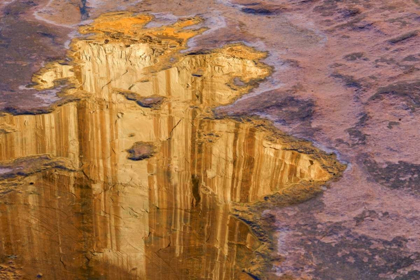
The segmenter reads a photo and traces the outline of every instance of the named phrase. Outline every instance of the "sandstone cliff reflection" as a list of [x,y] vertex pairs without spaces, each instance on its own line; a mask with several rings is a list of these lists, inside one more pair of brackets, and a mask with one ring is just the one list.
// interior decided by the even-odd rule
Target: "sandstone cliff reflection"
[[[3,164],[2,181],[1,221],[0,228],[1,240],[0,255],[4,258],[15,254],[24,274],[31,277],[41,271],[46,279],[249,279],[254,251],[261,244],[247,226],[229,214],[233,203],[251,203],[262,200],[266,196],[304,182],[326,182],[334,176],[326,168],[327,160],[293,150],[266,127],[231,119],[214,119],[210,109],[220,105],[228,104],[251,89],[255,82],[269,75],[269,69],[258,61],[265,55],[242,45],[234,45],[206,53],[184,55],[180,53],[188,39],[203,31],[185,28],[198,23],[199,19],[184,20],[167,27],[147,29],[143,26],[152,19],[148,16],[135,16],[125,13],[115,13],[100,17],[90,26],[82,28],[80,32],[95,34],[83,39],[73,40],[70,61],[50,63],[34,77],[35,87],[42,91],[66,83],[65,94],[79,99],[56,108],[51,113],[39,115],[2,116],[0,122],[3,132],[0,136],[0,160]],[[129,159],[127,152],[137,142],[153,143],[155,151],[151,157],[136,161]],[[158,104],[140,106],[137,101],[147,98],[163,97]],[[236,86],[233,79],[240,79],[244,85]]]

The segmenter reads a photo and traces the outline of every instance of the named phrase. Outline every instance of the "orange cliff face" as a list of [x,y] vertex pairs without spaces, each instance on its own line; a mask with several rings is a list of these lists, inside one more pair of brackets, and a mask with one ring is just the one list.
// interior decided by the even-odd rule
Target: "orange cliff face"
[[[79,99],[56,108],[51,113],[39,115],[5,115],[0,118],[0,175],[4,200],[0,205],[1,256],[19,255],[19,263],[24,274],[32,277],[43,270],[50,279],[76,279],[80,277],[110,277],[105,279],[177,279],[188,276],[203,279],[247,279],[260,268],[251,267],[252,253],[262,245],[247,225],[229,214],[235,205],[252,205],[275,193],[301,196],[296,191],[303,185],[316,190],[344,169],[333,157],[316,150],[308,144],[277,133],[266,123],[256,120],[214,119],[211,109],[217,106],[229,104],[252,89],[256,83],[270,75],[270,68],[259,61],[266,55],[242,45],[233,45],[200,54],[186,54],[187,40],[203,32],[192,27],[201,21],[198,17],[180,21],[173,25],[156,28],[144,28],[153,17],[126,13],[110,13],[102,16],[79,31],[87,36],[72,41],[68,62],[52,62],[32,77],[37,90],[61,88],[61,94]],[[130,159],[127,152],[138,143],[148,143],[154,152],[138,161]]]

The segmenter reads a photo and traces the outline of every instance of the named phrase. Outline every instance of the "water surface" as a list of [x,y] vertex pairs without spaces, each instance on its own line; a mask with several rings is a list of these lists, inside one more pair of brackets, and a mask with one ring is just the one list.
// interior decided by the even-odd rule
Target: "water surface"
[[263,121],[214,118],[212,108],[228,104],[249,91],[270,74],[270,68],[259,61],[266,55],[243,45],[231,45],[215,50],[198,53],[180,52],[186,49],[188,39],[201,33],[203,29],[193,29],[200,19],[192,18],[159,28],[143,28],[152,18],[146,15],[136,16],[125,12],[103,15],[89,26],[82,27],[80,33],[89,35],[73,40],[67,60],[49,63],[33,77],[34,86],[42,94],[55,88],[67,102],[52,107],[49,113],[19,115],[5,114],[0,119],[0,172],[1,184],[0,215],[0,258],[17,277],[55,279],[248,279],[262,274],[256,253],[268,240],[262,240],[242,221],[232,215],[233,208],[253,205],[276,193],[291,193],[301,185],[317,187],[330,180],[341,168],[332,157],[308,147],[307,143],[281,136]]

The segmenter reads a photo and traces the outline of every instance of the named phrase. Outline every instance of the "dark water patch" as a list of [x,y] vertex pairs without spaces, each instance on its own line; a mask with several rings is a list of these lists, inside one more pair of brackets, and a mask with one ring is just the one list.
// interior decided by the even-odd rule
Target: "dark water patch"
[[395,98],[400,98],[408,104],[411,111],[415,111],[420,105],[420,81],[410,81],[400,82],[388,85],[384,87],[379,88],[377,92],[368,100],[371,101],[379,101],[383,99],[388,97]]
[[392,189],[400,189],[409,191],[415,193],[420,194],[420,165],[404,161],[400,161],[397,163],[386,162],[382,164],[377,163],[374,159],[370,158],[363,159],[363,163],[368,172],[379,184],[383,185]]
[[367,58],[365,53],[361,52],[354,52],[356,53],[352,53],[344,56],[343,58],[348,61],[367,60],[369,59]]
[[403,61],[414,62],[420,61],[420,56],[418,55],[410,55],[406,57],[403,60]]
[[269,15],[273,14],[273,11],[267,10],[269,9],[259,8],[251,8],[247,7],[249,8],[242,8],[241,11],[248,14],[261,15]]
[[350,136],[351,144],[350,144],[352,147],[360,145],[366,145],[368,137],[368,134],[362,132],[362,128],[366,125],[368,120],[370,119],[370,116],[366,113],[362,113],[357,123],[352,127],[345,130],[349,135]]

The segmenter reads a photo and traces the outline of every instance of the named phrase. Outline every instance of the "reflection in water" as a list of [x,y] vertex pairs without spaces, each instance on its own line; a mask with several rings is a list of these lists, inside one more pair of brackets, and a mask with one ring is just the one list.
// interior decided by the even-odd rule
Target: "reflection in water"
[[[102,16],[89,26],[81,28],[81,33],[90,33],[89,37],[72,41],[71,62],[50,63],[34,77],[35,87],[42,90],[65,84],[65,94],[78,97],[79,101],[62,105],[49,114],[12,116],[6,115],[0,118],[0,175],[2,179],[0,209],[0,255],[4,262],[13,257],[26,277],[32,278],[41,272],[44,279],[251,279],[254,252],[261,244],[246,225],[229,214],[233,205],[257,202],[274,193],[304,183],[323,184],[340,169],[329,156],[299,152],[265,126],[251,121],[242,122],[231,119],[213,119],[210,109],[220,105],[228,104],[251,89],[255,82],[268,76],[270,70],[258,61],[265,55],[241,45],[232,45],[212,52],[181,55],[188,39],[203,31],[187,28],[201,21],[195,17],[163,28],[143,29],[144,25],[152,19],[148,16],[135,16],[125,13],[115,13]],[[235,86],[234,79],[240,79],[242,86]]]

